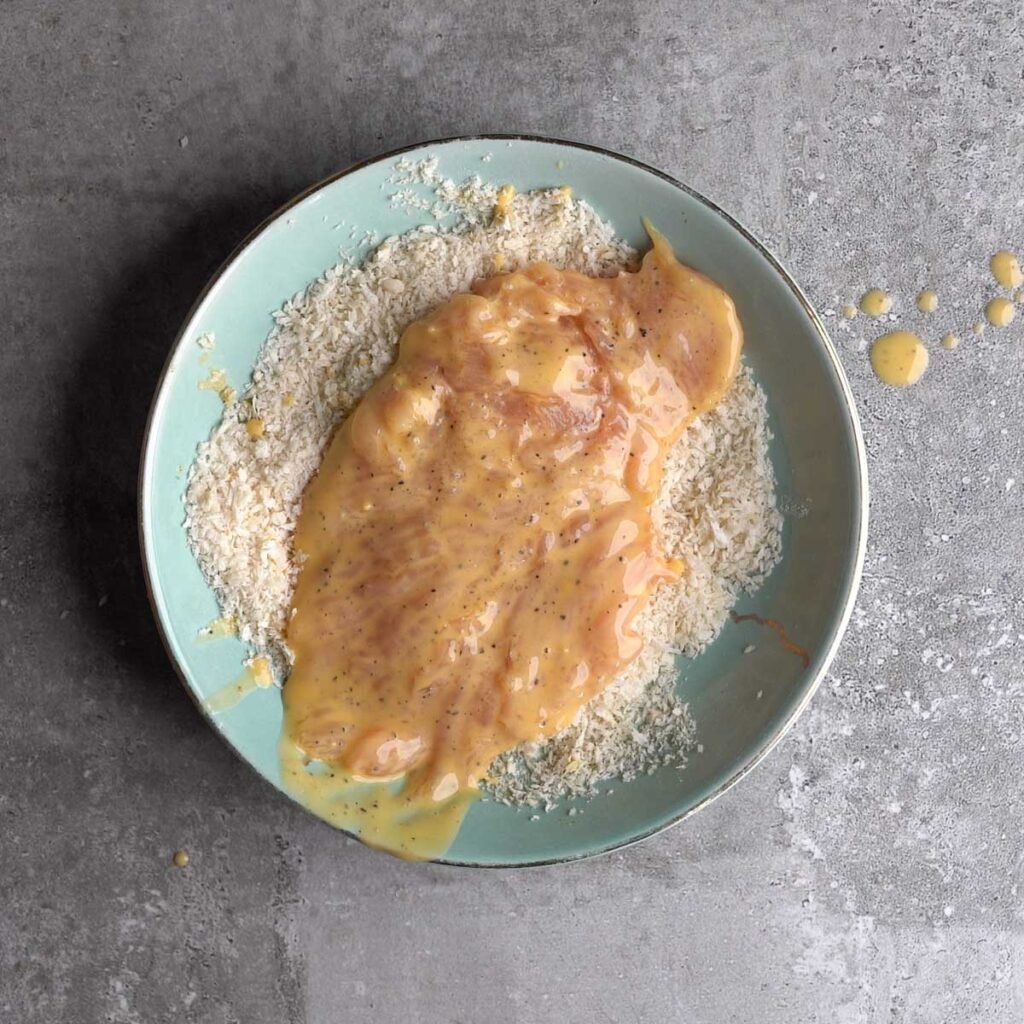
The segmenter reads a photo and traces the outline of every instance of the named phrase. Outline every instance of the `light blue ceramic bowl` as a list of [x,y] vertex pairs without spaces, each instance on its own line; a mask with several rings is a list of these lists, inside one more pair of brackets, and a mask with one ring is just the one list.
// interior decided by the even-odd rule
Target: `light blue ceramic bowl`
[[[475,173],[522,190],[568,184],[634,245],[646,247],[641,218],[646,216],[670,239],[680,259],[711,276],[734,297],[744,326],[747,358],[768,396],[774,441],[771,453],[784,506],[806,511],[786,519],[783,560],[762,589],[737,609],[777,618],[811,655],[807,667],[753,623],[729,624],[713,645],[696,660],[678,660],[679,689],[691,706],[702,747],[683,772],[670,768],[614,788],[614,793],[586,803],[584,814],[568,815],[568,804],[532,822],[531,813],[484,802],[473,806],[445,861],[480,866],[521,865],[568,860],[604,852],[650,835],[696,812],[740,779],[764,757],[808,703],[833,656],[853,606],[866,540],[867,489],[864,447],[851,393],[824,327],[800,289],[770,253],[728,215],[684,185],[628,158],[577,144],[522,137],[485,137],[428,143],[351,168],[301,194],[248,237],[210,282],[183,326],[156,392],[146,437],[140,484],[141,539],[152,601],[167,647],[186,687],[199,704],[239,673],[244,650],[238,641],[198,642],[198,630],[218,614],[216,604],[189,550],[182,523],[184,471],[222,412],[217,397],[196,387],[208,368],[199,365],[195,338],[208,331],[216,335],[216,362],[234,383],[247,380],[276,308],[346,254],[358,251],[347,230],[334,230],[340,220],[384,236],[410,230],[426,216],[392,209],[387,181],[398,157],[438,156],[443,174],[457,180]],[[280,789],[277,743],[282,714],[279,690],[259,690],[210,722],[247,763]],[[756,652],[742,656],[743,646],[756,640]]]

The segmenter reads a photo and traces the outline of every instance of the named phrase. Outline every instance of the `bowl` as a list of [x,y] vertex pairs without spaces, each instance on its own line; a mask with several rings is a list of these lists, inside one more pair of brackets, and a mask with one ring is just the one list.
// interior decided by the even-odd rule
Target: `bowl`
[[[699,658],[677,661],[678,691],[689,702],[701,743],[683,772],[671,766],[613,788],[615,792],[578,804],[569,800],[545,815],[486,802],[475,803],[443,862],[465,865],[508,866],[568,861],[605,852],[645,838],[692,815],[741,779],[771,750],[811,699],[840,642],[855,600],[866,542],[867,486],[864,447],[852,395],[826,331],[807,298],[778,261],[742,226],[710,201],[663,173],[622,155],[574,143],[518,135],[447,139],[399,150],[344,170],[296,197],[246,238],[206,286],[181,329],[156,390],[145,438],[139,491],[141,544],[152,606],[167,648],[183,683],[213,727],[249,765],[279,789],[283,788],[277,751],[282,718],[280,690],[258,690],[226,712],[208,716],[202,702],[239,674],[245,650],[239,640],[200,641],[199,630],[217,616],[217,605],[186,542],[182,502],[188,465],[220,416],[220,404],[196,387],[209,369],[199,364],[196,339],[207,331],[216,335],[216,361],[234,383],[248,379],[277,307],[338,261],[339,251],[359,256],[361,243],[334,228],[341,219],[384,237],[406,231],[427,220],[425,214],[391,207],[387,180],[399,158],[438,157],[441,172],[457,181],[474,174],[524,190],[568,184],[636,247],[646,247],[642,218],[647,217],[668,237],[680,259],[709,275],[733,296],[746,332],[746,359],[767,395],[780,506],[786,510],[782,560],[756,595],[741,601],[736,610],[778,620],[809,654],[806,665],[750,622],[730,622]],[[756,640],[756,652],[742,654]]]

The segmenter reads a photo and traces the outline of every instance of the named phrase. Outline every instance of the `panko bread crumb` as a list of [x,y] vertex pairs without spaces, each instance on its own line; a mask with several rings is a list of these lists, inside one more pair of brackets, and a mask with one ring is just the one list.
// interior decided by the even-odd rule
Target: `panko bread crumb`
[[[453,223],[443,229],[431,223],[382,242],[361,263],[341,262],[284,305],[258,357],[249,385],[200,448],[187,478],[185,523],[190,545],[221,606],[221,620],[234,623],[241,640],[272,662],[278,679],[286,677],[290,660],[284,631],[299,567],[290,550],[303,492],[335,428],[393,360],[402,330],[484,275],[519,269],[541,259],[597,277],[636,267],[638,256],[586,202],[559,188],[516,194],[476,178],[458,184],[440,176],[435,160],[397,163],[392,201]],[[673,660],[677,652],[694,656],[716,636],[740,592],[755,587],[779,557],[781,526],[767,448],[769,438],[764,397],[748,370],[743,370],[718,407],[695,422],[670,453],[654,518],[668,552],[686,562],[687,571],[676,585],[660,587],[639,623],[646,640],[644,652],[606,691],[583,708],[572,727],[544,743],[506,753],[495,762],[486,788],[494,799],[550,807],[560,796],[591,794],[601,779],[631,777],[666,763],[683,764],[695,730],[685,705],[674,692]],[[500,191],[504,214],[493,216]],[[424,184],[434,199],[423,199]]]

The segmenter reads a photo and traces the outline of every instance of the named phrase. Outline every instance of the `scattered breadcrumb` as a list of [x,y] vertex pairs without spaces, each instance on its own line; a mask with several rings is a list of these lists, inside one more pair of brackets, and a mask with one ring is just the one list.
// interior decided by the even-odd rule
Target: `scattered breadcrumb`
[[[541,259],[597,277],[636,267],[638,257],[586,203],[560,188],[518,194],[474,177],[458,184],[441,176],[436,159],[396,163],[391,201],[397,207],[427,211],[445,227],[428,224],[401,236],[384,239],[361,264],[344,260],[282,306],[241,401],[227,406],[220,424],[200,447],[187,481],[185,524],[193,550],[220,603],[222,621],[231,623],[256,656],[267,657],[279,679],[287,675],[290,658],[284,635],[298,567],[290,550],[303,490],[335,428],[392,361],[403,328],[499,266],[510,272]],[[776,508],[763,394],[745,369],[717,409],[698,420],[669,455],[655,520],[670,553],[688,565],[682,582],[659,590],[639,623],[647,639],[644,652],[608,690],[582,709],[575,723],[554,739],[506,754],[495,762],[487,788],[494,799],[550,808],[560,796],[591,794],[602,779],[647,773],[666,763],[682,764],[693,743],[694,722],[675,691],[675,656],[696,654],[718,633],[740,591],[756,586],[778,558],[781,518]]]
[[198,386],[199,390],[207,390],[215,392],[221,399],[225,406],[230,406],[234,404],[236,396],[236,390],[229,385],[225,372],[218,368],[211,368],[207,377],[199,381]]

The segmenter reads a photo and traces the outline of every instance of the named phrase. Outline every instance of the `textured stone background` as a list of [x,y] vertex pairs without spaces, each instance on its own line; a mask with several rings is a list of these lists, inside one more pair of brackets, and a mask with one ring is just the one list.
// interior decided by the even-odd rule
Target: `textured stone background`
[[[1024,245],[1024,45],[1018,4],[1007,0],[680,3],[600,0],[580,4],[225,0],[218,2],[0,0],[0,500],[0,1022],[30,1022],[578,1022],[1019,1021],[1024,1013],[1021,799],[1024,591],[1021,323],[934,354],[930,374],[908,393],[883,391],[866,368],[867,324],[831,324],[860,404],[872,464],[872,542],[859,608],[834,669],[800,725],[751,778],[688,824],[628,852],[568,867],[491,874],[400,864],[343,841],[244,770],[195,713],[168,665],[148,615],[136,554],[134,504],[136,455],[151,389],[175,330],[204,280],[247,230],[297,190],[353,160],[423,138],[482,131],[532,130],[618,148],[664,168],[714,197],[775,248],[826,314],[874,283],[891,287],[905,311],[919,286],[934,285],[943,301],[927,337],[971,324],[989,291],[985,260],[1000,245]],[[170,867],[170,852],[184,845],[193,855],[187,871]]]

